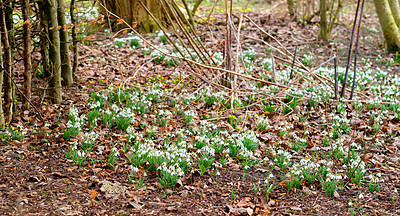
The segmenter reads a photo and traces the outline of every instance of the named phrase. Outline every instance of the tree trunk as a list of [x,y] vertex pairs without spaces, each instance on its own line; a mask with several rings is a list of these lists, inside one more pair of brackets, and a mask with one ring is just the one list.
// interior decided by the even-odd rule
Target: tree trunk
[[77,69],[78,65],[78,51],[76,34],[75,29],[76,31],[76,22],[74,13],[75,5],[75,0],[71,0],[70,7],[70,13],[71,21],[72,25],[73,25],[71,30],[72,40],[73,55],[74,63],[73,61],[72,76],[74,77],[76,74]]
[[399,28],[396,24],[393,14],[398,14],[400,11],[392,11],[392,10],[389,4],[388,0],[374,0],[375,7],[377,12],[386,43],[386,48],[388,52],[393,52],[400,51],[400,35]]
[[31,74],[32,70],[31,59],[31,34],[30,13],[30,9],[29,0],[23,0],[22,6],[22,10],[24,23],[23,29],[24,51],[23,55],[24,63],[24,87],[23,92],[26,97],[28,100],[25,100],[23,104],[23,109],[28,111],[29,107],[29,103],[28,101],[31,97]]
[[333,28],[337,19],[340,9],[341,11],[342,5],[342,0],[320,0],[319,10],[320,18],[320,31],[318,37],[320,39],[324,41],[326,41],[330,40]]
[[[13,81],[14,77],[14,72],[15,54],[16,50],[15,43],[15,32],[14,19],[13,15],[15,4],[15,0],[9,0],[5,1],[5,5],[7,5],[7,7],[5,7],[5,17],[6,25],[8,33],[8,39],[11,52],[11,60],[10,77],[8,76],[5,77],[5,81],[10,88],[6,90],[11,92],[8,94],[7,100],[11,104],[10,107],[11,108],[10,113],[12,115],[9,119],[9,122],[11,122],[13,117],[14,114],[15,116],[14,108],[15,110],[15,97],[16,99],[15,90],[16,87]],[[8,122],[7,117],[6,118],[6,122]]]
[[53,103],[57,104],[61,103],[62,99],[61,78],[61,67],[60,44],[60,38],[58,29],[57,10],[57,0],[49,0],[49,16],[50,20],[49,25],[49,38],[51,43],[50,46],[50,53],[49,51],[51,63],[52,76],[49,83],[50,85],[50,96]]
[[64,1],[62,0],[57,0],[58,2],[57,12],[58,22],[59,26],[61,26],[60,31],[60,44],[61,66],[61,75],[66,86],[74,84],[73,83],[73,76],[71,67],[71,63],[69,53],[69,52],[68,30],[65,18]]
[[4,73],[6,74],[6,78],[4,84],[4,100],[5,104],[4,105],[5,111],[6,117],[5,115],[6,121],[7,123],[11,122],[12,118],[13,110],[13,102],[12,100],[13,96],[11,76],[12,76],[12,55],[9,41],[9,37],[6,24],[6,17],[5,8],[3,2],[3,0],[0,0],[0,31],[2,36],[2,40],[4,47]]
[[[139,0],[104,0],[106,6],[108,10],[117,15],[122,19],[132,26],[137,25],[136,30],[140,32],[147,33],[153,32],[160,29],[159,28],[155,21],[151,18],[143,7],[139,4]],[[167,16],[160,3],[159,0],[141,0],[142,2],[159,21],[164,24],[168,24]],[[119,29],[126,28],[126,26],[122,24],[118,24],[118,22],[115,18],[111,16],[107,16],[107,12],[102,8],[101,9],[103,14],[108,17],[112,20],[112,26],[114,31]],[[99,1],[102,3],[104,1]]]
[[50,54],[49,56],[50,44],[48,39],[49,33],[49,18],[48,18],[50,11],[49,13],[49,8],[48,4],[50,4],[46,1],[42,1],[39,7],[40,28],[42,29],[40,32],[40,43],[41,63],[42,69],[44,74],[39,74],[44,76],[45,77],[51,77],[52,74],[50,68]]
[[290,17],[292,20],[297,21],[297,19],[295,7],[294,0],[287,0],[287,4]]
[[326,0],[320,0],[320,30],[318,38],[324,41],[326,41],[330,39],[331,35],[331,31],[329,31],[328,24],[328,20],[327,16],[328,6]]
[[[3,84],[4,70],[2,54],[0,54],[0,91],[2,90]],[[1,98],[1,93],[0,96],[0,128],[4,128],[5,124],[4,113]],[[2,34],[0,34],[0,53],[3,53],[2,46]],[[0,13],[2,12],[0,8]],[[0,14],[0,18],[2,17]],[[1,32],[1,27],[0,30]]]
[[400,27],[400,14],[397,12],[400,12],[399,0],[389,0],[388,3],[389,1],[390,8],[392,12],[394,20],[395,20],[397,26]]
[[204,0],[197,0],[195,3],[191,12],[194,16],[197,11],[199,7]]
[[[189,19],[189,21],[192,26],[194,31],[197,32],[197,29],[193,18],[194,14],[189,8],[188,4],[186,0],[182,0],[182,2],[187,12]],[[193,10],[198,10],[196,9],[198,8],[193,8]],[[201,2],[201,0],[199,1],[198,2],[200,2],[199,5]],[[196,7],[197,3],[196,1],[196,3],[195,7]]]

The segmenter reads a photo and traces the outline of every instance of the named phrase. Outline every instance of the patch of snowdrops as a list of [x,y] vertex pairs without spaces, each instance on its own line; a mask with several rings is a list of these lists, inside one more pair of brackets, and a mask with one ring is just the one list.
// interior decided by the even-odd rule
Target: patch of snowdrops
[[[218,91],[208,84],[200,89],[187,90],[194,81],[189,77],[183,78],[176,74],[171,77],[151,78],[143,85],[135,84],[134,88],[118,90],[111,85],[105,91],[92,94],[88,105],[89,111],[98,110],[98,120],[90,120],[96,123],[94,127],[90,127],[86,124],[89,113],[79,115],[77,107],[73,107],[68,111],[69,119],[64,135],[65,140],[75,137],[81,131],[96,131],[96,133],[108,133],[110,128],[127,137],[121,148],[117,145],[113,146],[111,153],[107,156],[113,167],[124,163],[126,158],[131,165],[130,178],[143,170],[157,174],[160,184],[177,191],[178,180],[198,170],[217,170],[222,166],[234,162],[240,164],[243,170],[249,170],[255,165],[264,166],[275,173],[270,175],[276,181],[285,181],[289,192],[293,187],[300,188],[307,182],[315,189],[321,188],[328,196],[332,196],[338,188],[345,187],[348,182],[368,187],[371,192],[377,191],[384,185],[383,178],[368,169],[372,164],[361,160],[361,153],[367,143],[348,139],[362,129],[353,129],[352,117],[360,117],[361,112],[367,113],[371,123],[366,125],[367,131],[361,139],[373,137],[382,130],[382,124],[388,121],[388,114],[399,120],[400,116],[400,77],[374,67],[366,60],[356,77],[355,102],[351,103],[353,109],[349,109],[346,103],[332,101],[334,94],[333,86],[316,85],[312,80],[304,79],[295,87],[287,90],[285,105],[268,101],[261,103],[262,108],[253,115],[248,115],[241,107],[275,94],[280,88],[272,85],[268,86],[255,82],[247,82],[247,88],[259,90],[265,93],[234,98],[233,103],[226,91]],[[95,143],[97,137],[86,134],[88,140],[81,143],[73,142],[67,156],[80,165],[90,158],[94,162],[101,154],[96,149],[101,147]],[[259,65],[263,69],[259,71],[261,79],[267,80],[271,69],[272,60],[268,58],[257,58],[254,50],[249,50],[243,53],[247,71],[255,73],[255,66]],[[277,72],[275,82],[285,85],[290,84],[290,67]],[[334,69],[327,67],[323,67],[313,72],[332,81],[334,75]],[[286,119],[277,120],[276,115],[289,114],[299,105],[303,108],[296,114],[297,122]],[[164,56],[157,63],[173,61],[159,51],[147,49],[143,51],[155,57]],[[310,138],[316,124],[319,128],[320,143],[314,143]],[[367,91],[372,97],[368,100],[362,100],[356,91]],[[262,138],[263,134],[273,134],[279,141],[269,142]],[[326,104],[333,107],[329,113],[315,113]],[[343,81],[345,69],[339,66],[338,71],[339,81]],[[201,108],[209,109],[214,107],[212,114],[201,115]],[[303,56],[303,63],[311,64],[311,56]],[[225,114],[217,112],[232,108],[238,110]],[[381,141],[374,139],[366,139],[378,143],[383,146]],[[313,126],[308,118],[313,115]],[[348,82],[352,82],[353,78],[350,74]],[[264,150],[260,148],[265,145],[270,146]],[[166,48],[161,51],[171,53]],[[293,130],[301,125],[302,129]],[[121,158],[122,151],[126,156]]]

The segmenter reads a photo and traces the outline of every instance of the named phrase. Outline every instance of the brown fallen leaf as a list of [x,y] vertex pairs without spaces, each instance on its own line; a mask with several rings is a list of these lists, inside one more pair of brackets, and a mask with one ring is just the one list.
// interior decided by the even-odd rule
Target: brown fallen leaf
[[172,199],[180,199],[180,196],[176,195],[173,195],[168,198]]
[[249,203],[245,201],[241,200],[238,204],[237,202],[237,206],[240,207],[249,207],[250,203]]
[[21,142],[17,140],[13,140],[11,143],[16,146],[19,147],[21,146]]
[[92,190],[89,191],[90,199],[93,200],[97,197],[98,193],[97,191],[92,189]]
[[94,168],[91,170],[95,173],[98,173],[102,171],[104,169],[100,168]]
[[98,202],[94,199],[97,197],[98,193],[98,192],[94,190],[90,190],[89,193],[89,197],[91,202],[89,207],[91,207],[95,204]]
[[240,201],[237,205],[238,207],[242,207],[244,208],[249,207],[253,207],[255,206],[251,201],[250,203],[251,199],[250,197],[246,197]]
[[135,194],[135,192],[133,191],[126,191],[125,196],[128,198],[132,198],[136,197]]
[[314,147],[314,143],[311,141],[307,141],[307,147],[309,148],[313,148]]
[[136,202],[130,201],[129,203],[128,201],[128,206],[129,206],[135,209],[142,209],[142,206]]
[[176,208],[174,206],[170,206],[166,208],[168,211],[176,211]]
[[249,216],[253,215],[254,212],[252,208],[248,207],[247,210],[248,215],[251,215]]
[[284,180],[278,184],[281,185],[281,186],[286,188],[287,186],[287,182],[288,181]]

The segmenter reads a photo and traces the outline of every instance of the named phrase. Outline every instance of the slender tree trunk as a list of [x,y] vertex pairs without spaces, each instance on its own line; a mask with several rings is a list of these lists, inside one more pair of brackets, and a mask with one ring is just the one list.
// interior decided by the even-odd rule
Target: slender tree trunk
[[388,0],[374,0],[375,7],[377,12],[386,43],[386,48],[388,52],[395,52],[400,50],[400,35],[399,28],[396,23],[393,14],[395,13],[399,14],[399,11],[392,11],[389,4]]
[[71,21],[72,25],[73,25],[71,30],[72,38],[73,57],[74,60],[73,65],[72,71],[73,77],[77,74],[76,73],[78,65],[78,51],[76,34],[75,29],[76,31],[76,22],[74,14],[75,0],[71,0],[70,7],[70,13]]
[[[14,101],[16,97],[15,92],[15,87],[16,87],[12,79],[14,79],[14,71],[15,54],[16,50],[15,45],[15,34],[14,19],[13,15],[15,4],[15,0],[9,0],[5,1],[5,5],[7,5],[5,8],[5,17],[6,25],[8,32],[8,39],[11,52],[11,77],[6,76],[6,82],[10,84],[7,85],[11,87],[9,91],[11,91],[9,98],[6,99],[9,100],[12,105],[10,106],[12,109],[10,114],[15,115],[14,108],[15,110],[15,105]],[[11,123],[13,116],[12,118],[11,116],[10,121]]]
[[4,87],[5,115],[6,121],[7,123],[11,122],[12,118],[13,110],[13,102],[12,100],[13,96],[12,85],[10,76],[12,76],[12,55],[9,40],[9,36],[7,32],[6,19],[5,6],[4,8],[3,0],[0,0],[0,31],[2,36],[2,40],[4,47],[4,71],[7,75],[4,83]]
[[[31,96],[31,73],[32,69],[31,60],[31,33],[30,28],[31,30],[30,17],[30,9],[29,0],[23,0],[22,7],[23,16],[24,24],[23,28],[24,50],[23,56],[24,62],[24,87],[23,92],[27,99],[30,100]],[[29,107],[29,103],[26,99],[23,104],[23,109],[28,111]]]
[[327,16],[328,6],[326,0],[320,0],[320,30],[318,38],[324,41],[326,41],[330,39],[331,33],[329,30],[328,25],[328,20]]
[[41,27],[40,36],[40,44],[41,50],[40,48],[41,56],[41,64],[44,74],[45,77],[51,77],[52,73],[50,69],[50,57],[49,52],[50,48],[49,37],[49,18],[48,18],[50,11],[49,13],[49,8],[48,4],[50,4],[46,1],[43,1],[39,7],[40,29]]
[[194,16],[197,11],[199,7],[204,0],[197,0],[194,5],[192,11],[192,13]]
[[294,0],[287,0],[287,4],[290,17],[292,20],[296,21],[297,19],[295,7]]
[[[2,54],[3,53],[2,46],[2,34],[0,34],[0,93],[1,91],[0,96],[0,128],[4,128],[5,124],[5,121],[3,107],[2,105],[3,103],[1,99],[3,83],[4,69]],[[0,12],[1,14],[1,10],[0,8]],[[0,18],[2,17],[0,14]],[[1,32],[1,27],[0,30]]]
[[400,13],[399,13],[400,11],[399,0],[388,0],[390,6],[391,12],[392,10],[393,17],[398,27],[400,27]]
[[49,16],[50,20],[49,25],[49,36],[51,44],[50,45],[50,56],[51,64],[52,76],[49,83],[51,88],[50,93],[51,98],[53,103],[57,104],[61,103],[62,99],[61,78],[61,67],[60,44],[60,38],[58,29],[57,10],[57,0],[49,0],[49,12],[50,10]]
[[318,38],[324,41],[326,41],[330,40],[333,28],[335,24],[335,22],[338,18],[338,15],[342,7],[342,0],[320,0],[319,10],[320,18],[320,30]]
[[338,20],[339,14],[339,13],[342,9],[343,5],[342,4],[342,0],[337,0],[337,6],[335,11],[335,0],[332,0],[331,7],[330,6],[331,13],[328,26],[328,30],[329,30],[331,36],[331,34],[332,30],[335,24],[336,20]]
[[[182,0],[182,2],[187,12],[189,19],[190,24],[191,24],[194,31],[197,32],[197,29],[193,18],[194,14],[192,12],[189,8],[186,0]],[[201,4],[201,1],[200,2]]]
[[61,66],[61,75],[66,86],[74,84],[73,83],[73,76],[71,67],[71,63],[69,53],[69,52],[68,30],[65,18],[64,1],[62,0],[57,0],[58,4],[57,10],[58,24],[60,27],[61,25],[60,32],[60,44]]

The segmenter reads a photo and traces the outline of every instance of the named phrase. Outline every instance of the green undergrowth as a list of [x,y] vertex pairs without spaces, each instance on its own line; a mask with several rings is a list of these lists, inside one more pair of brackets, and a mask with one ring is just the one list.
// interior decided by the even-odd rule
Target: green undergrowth
[[[144,182],[148,174],[156,175],[161,185],[176,191],[181,184],[177,184],[178,180],[190,176],[195,172],[217,174],[229,164],[238,163],[243,171],[252,170],[256,166],[269,170],[271,174],[268,179],[268,194],[276,187],[269,182],[285,181],[288,193],[294,188],[310,187],[314,189],[323,191],[329,196],[333,196],[336,190],[342,190],[349,184],[354,184],[373,192],[378,191],[384,184],[380,173],[371,170],[378,165],[374,159],[362,161],[362,155],[371,149],[380,149],[400,134],[395,130],[390,130],[385,125],[398,123],[400,116],[399,90],[400,77],[378,67],[373,67],[369,60],[363,59],[357,74],[354,101],[333,100],[335,94],[333,85],[334,69],[328,66],[314,71],[319,78],[309,76],[303,78],[280,96],[272,100],[262,100],[279,92],[281,88],[258,81],[242,83],[239,87],[253,90],[249,94],[237,95],[234,99],[229,92],[219,90],[209,85],[198,85],[198,80],[177,71],[166,77],[156,76],[134,84],[129,88],[118,88],[111,84],[101,92],[92,92],[85,107],[72,107],[69,111],[69,121],[63,137],[71,143],[67,156],[75,164],[82,166],[98,163],[107,163],[112,170],[117,166],[126,166],[129,182]],[[272,60],[251,49],[243,52],[244,68],[240,71],[267,81],[287,85],[303,73],[300,69],[294,69],[294,79],[290,79],[290,65],[286,65],[272,78]],[[125,44],[133,47],[133,52],[142,52],[153,57],[155,62],[166,65],[177,66],[178,62],[156,50],[141,47],[141,38],[131,36],[125,40],[119,40],[121,47]],[[98,141],[116,134],[124,139],[105,144]],[[339,84],[343,83],[345,68],[338,67]],[[306,55],[301,57],[304,64],[311,64],[312,57]],[[81,131],[85,134],[81,142],[74,139]],[[160,49],[172,55],[178,55],[172,50],[167,50],[160,45]],[[255,106],[242,108],[260,101],[263,101]],[[214,57],[216,62],[220,60],[218,52]],[[351,74],[347,81],[352,84],[353,78]]]
[[[369,100],[361,100],[357,94],[354,101],[350,103],[332,100],[334,95],[333,88],[314,84],[312,78],[302,80],[296,88],[290,89],[280,103],[273,101],[263,102],[259,108],[242,109],[242,107],[263,99],[277,92],[280,88],[272,86],[261,86],[256,82],[248,84],[248,88],[265,93],[240,96],[232,100],[226,91],[218,91],[210,86],[198,88],[193,77],[180,77],[177,72],[169,77],[149,77],[143,84],[135,83],[132,87],[119,89],[111,84],[101,92],[91,92],[86,108],[71,107],[68,113],[68,123],[63,137],[72,144],[66,156],[79,166],[97,163],[107,163],[111,169],[129,163],[127,175],[130,182],[143,182],[146,175],[155,174],[162,186],[179,191],[177,181],[196,172],[215,174],[229,164],[236,163],[244,170],[251,170],[255,165],[270,169],[275,174],[267,181],[286,181],[288,193],[293,188],[308,186],[325,191],[328,196],[332,196],[336,190],[344,188],[347,184],[355,184],[367,188],[370,192],[378,191],[384,184],[381,175],[368,170],[376,165],[373,160],[366,162],[360,158],[367,148],[383,148],[386,142],[400,134],[385,129],[384,125],[390,121],[394,123],[399,122],[399,77],[377,68],[373,76],[371,64],[366,62],[361,70],[357,88],[358,92],[368,90]],[[250,57],[246,60],[262,66],[264,70],[260,72],[260,76],[269,79],[270,59],[258,60]],[[279,71],[276,81],[285,85],[289,84],[289,70]],[[316,73],[329,79],[333,78],[333,68],[320,68]],[[104,144],[98,140],[118,134],[125,139]],[[85,134],[81,142],[74,139],[80,132]],[[278,117],[286,114],[297,121]],[[344,72],[344,68],[339,68],[339,79]],[[265,135],[272,135],[275,139],[264,139]],[[295,115],[293,111],[297,107],[301,108]]]

